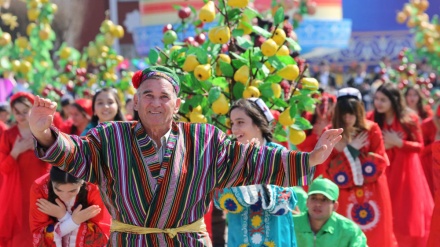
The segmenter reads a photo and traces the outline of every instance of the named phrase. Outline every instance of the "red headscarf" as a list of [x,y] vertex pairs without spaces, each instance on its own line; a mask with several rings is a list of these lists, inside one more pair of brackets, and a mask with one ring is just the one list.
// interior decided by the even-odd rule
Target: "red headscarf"
[[18,92],[14,94],[10,97],[10,102],[11,108],[13,104],[18,98],[23,97],[29,100],[32,105],[34,102],[34,95],[30,94],[32,93],[24,92]]
[[85,113],[91,117],[93,116],[92,103],[92,101],[88,99],[78,99],[74,101],[76,102],[75,103],[83,109]]

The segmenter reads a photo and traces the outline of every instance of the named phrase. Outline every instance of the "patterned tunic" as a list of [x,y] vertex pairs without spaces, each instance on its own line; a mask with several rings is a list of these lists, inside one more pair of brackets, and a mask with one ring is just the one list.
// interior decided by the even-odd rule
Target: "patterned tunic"
[[[211,125],[184,123],[173,123],[162,164],[158,162],[158,158],[152,140],[139,122],[109,122],[100,125],[90,131],[86,137],[69,136],[52,127],[57,139],[53,146],[49,148],[41,159],[60,167],[76,176],[99,185],[103,199],[113,219],[128,224],[145,227],[160,228],[174,228],[192,223],[202,218],[209,205],[214,189],[241,185],[262,184],[272,184],[284,186],[290,186],[304,183],[313,169],[308,166],[308,154],[294,151],[286,151],[265,147],[259,148],[252,145],[244,145],[230,141],[223,132]],[[209,236],[203,233],[190,233],[178,234],[174,239],[165,234],[154,234],[140,235],[115,232],[110,235],[109,246],[210,246]],[[160,166],[160,174],[157,179],[153,178],[150,171],[156,166]]]
[[[223,210],[228,211],[227,217],[228,223],[228,246],[251,247],[269,246],[274,247],[280,247],[284,246],[293,247],[297,247],[292,216],[292,210],[296,207],[297,197],[292,187],[282,187],[271,185],[250,185],[216,190],[214,197],[215,206]],[[286,149],[280,145],[269,142],[266,146],[283,149]]]

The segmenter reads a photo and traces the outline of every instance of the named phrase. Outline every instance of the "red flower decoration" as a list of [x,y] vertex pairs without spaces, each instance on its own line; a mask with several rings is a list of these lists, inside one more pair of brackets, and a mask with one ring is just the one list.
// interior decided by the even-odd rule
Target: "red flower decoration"
[[136,72],[135,72],[132,78],[132,83],[134,88],[137,89],[138,89],[139,86],[141,82],[142,76],[142,71],[140,70]]

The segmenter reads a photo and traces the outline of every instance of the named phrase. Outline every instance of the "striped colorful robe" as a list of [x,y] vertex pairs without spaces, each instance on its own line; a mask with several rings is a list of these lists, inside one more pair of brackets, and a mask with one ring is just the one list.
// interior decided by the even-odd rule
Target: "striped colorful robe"
[[[92,129],[86,137],[69,136],[52,127],[57,140],[40,158],[63,169],[76,176],[99,185],[103,199],[113,219],[128,224],[139,226],[166,229],[189,224],[201,218],[209,206],[214,189],[235,186],[255,184],[271,184],[283,186],[305,185],[315,169],[308,166],[308,154],[294,151],[285,151],[265,147],[259,148],[252,145],[245,145],[230,141],[222,131],[211,125],[186,123],[173,123],[171,133],[168,139],[165,154],[160,165],[152,140],[139,122],[107,122]],[[208,234],[196,233],[178,234],[174,239],[165,234],[155,234],[139,235],[113,232],[110,237],[109,246],[211,246]],[[160,175],[155,180],[149,170],[156,166],[160,166]],[[42,148],[36,148],[37,154]]]

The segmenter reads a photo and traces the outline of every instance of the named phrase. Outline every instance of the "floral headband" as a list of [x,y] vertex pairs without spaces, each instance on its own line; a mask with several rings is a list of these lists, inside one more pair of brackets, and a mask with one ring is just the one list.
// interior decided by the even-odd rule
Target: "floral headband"
[[141,83],[146,80],[153,77],[159,77],[165,79],[171,83],[174,88],[175,92],[178,94],[180,90],[179,81],[178,76],[171,70],[165,67],[161,66],[153,66],[155,67],[150,67],[142,71],[138,71],[133,75],[132,80],[132,81],[134,88],[138,89]]

